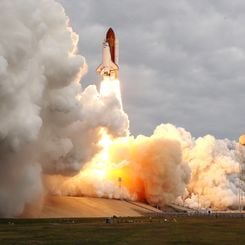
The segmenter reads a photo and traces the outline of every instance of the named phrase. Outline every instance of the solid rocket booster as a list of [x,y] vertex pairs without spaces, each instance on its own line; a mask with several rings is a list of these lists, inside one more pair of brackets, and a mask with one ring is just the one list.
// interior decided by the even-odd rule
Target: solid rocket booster
[[107,78],[117,79],[118,77],[119,66],[118,65],[118,43],[114,32],[112,28],[109,28],[106,34],[106,38],[103,43],[102,52],[102,62],[100,66],[96,69],[97,73],[98,73],[102,76],[103,80]]

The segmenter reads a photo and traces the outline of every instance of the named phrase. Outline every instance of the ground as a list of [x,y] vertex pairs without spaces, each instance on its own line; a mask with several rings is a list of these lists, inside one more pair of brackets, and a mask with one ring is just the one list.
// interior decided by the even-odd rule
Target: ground
[[122,200],[108,199],[104,198],[82,197],[56,196],[47,196],[43,201],[43,205],[38,210],[36,207],[33,209],[28,207],[26,211],[22,214],[22,218],[46,218],[85,217],[107,217],[115,215],[118,216],[141,216],[150,213],[161,213],[161,211],[149,205],[144,203]]
[[142,245],[147,244],[245,244],[245,237],[244,233],[245,219],[241,218],[215,217],[216,216],[204,217],[179,217],[171,216],[169,217],[148,217],[122,218],[108,219],[109,223],[106,223],[106,218],[89,218],[67,219],[8,219],[0,220],[0,234],[1,244],[138,244]]

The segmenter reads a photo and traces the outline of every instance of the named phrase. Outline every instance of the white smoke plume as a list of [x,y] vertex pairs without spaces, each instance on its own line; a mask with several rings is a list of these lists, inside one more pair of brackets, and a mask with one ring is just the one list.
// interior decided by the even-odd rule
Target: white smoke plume
[[70,195],[83,195],[104,197],[111,198],[119,198],[142,201],[146,201],[153,205],[163,206],[167,203],[173,202],[180,195],[184,193],[185,187],[188,182],[190,175],[190,169],[186,163],[182,161],[182,157],[180,145],[176,140],[168,140],[163,138],[156,134],[150,137],[140,136],[136,138],[132,137],[127,137],[115,139],[108,148],[108,155],[103,155],[103,151],[96,156],[92,161],[85,165],[83,170],[79,174],[72,178],[65,178],[60,176],[54,180],[50,179],[48,185],[52,187],[51,191],[55,194]]
[[116,98],[100,98],[95,86],[90,86],[83,91],[79,82],[82,76],[86,71],[86,64],[83,57],[76,53],[78,37],[69,26],[69,20],[60,4],[52,0],[1,0],[0,5],[1,11],[0,24],[0,134],[0,216],[12,216],[21,213],[25,204],[37,198],[43,192],[41,183],[42,173],[52,173],[68,175],[78,172],[83,164],[89,160],[100,149],[97,145],[99,128],[104,126],[112,135],[127,135],[128,123],[127,115],[121,110],[120,104]]
[[193,208],[211,208],[219,210],[223,210],[231,208],[237,208],[239,204],[238,191],[241,190],[241,196],[244,196],[245,192],[245,182],[241,175],[244,164],[244,148],[238,143],[227,139],[219,140],[210,135],[196,139],[192,138],[190,133],[182,128],[177,128],[172,125],[169,124],[165,125],[161,125],[156,128],[155,133],[160,134],[163,138],[178,140],[181,144],[183,156],[183,160],[188,163],[191,170],[191,177],[190,182],[187,186],[185,195],[178,199],[179,202]]
[[[53,186],[52,192],[56,194],[97,196],[111,198],[124,198],[133,200],[146,201],[153,205],[163,206],[167,204],[175,202],[193,208],[211,208],[217,210],[236,209],[239,204],[238,192],[241,191],[241,196],[245,195],[245,182],[241,175],[243,167],[243,147],[236,142],[228,140],[218,140],[210,135],[194,139],[189,132],[182,128],[177,128],[173,125],[169,124],[163,124],[158,126],[151,137],[139,136],[136,138],[130,137],[114,139],[108,150],[110,158],[106,159],[107,165],[107,170],[101,162],[102,157],[95,158],[89,163],[84,168],[79,174],[72,178],[64,178],[60,176],[56,181],[49,186]],[[119,188],[118,178],[122,180],[122,188]],[[108,173],[106,176],[103,171]]]

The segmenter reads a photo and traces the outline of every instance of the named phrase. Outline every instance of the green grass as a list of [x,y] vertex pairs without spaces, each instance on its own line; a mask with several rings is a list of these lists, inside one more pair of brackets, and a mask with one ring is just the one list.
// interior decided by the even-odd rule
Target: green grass
[[0,220],[0,244],[92,244],[139,244],[137,245],[152,244],[245,244],[245,220],[240,218],[210,217],[169,217],[166,222],[163,218],[151,218],[144,217],[142,218],[123,218],[117,219],[118,223],[110,224],[106,224],[104,219],[100,218],[92,219],[49,219],[17,220]]

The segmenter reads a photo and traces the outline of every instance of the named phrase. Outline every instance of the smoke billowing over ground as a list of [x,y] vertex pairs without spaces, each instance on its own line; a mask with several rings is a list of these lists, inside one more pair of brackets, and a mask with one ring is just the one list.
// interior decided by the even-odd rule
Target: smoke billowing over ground
[[0,5],[1,12],[0,21],[0,173],[0,216],[5,217],[20,215],[27,206],[38,206],[43,196],[48,194],[65,195],[84,195],[113,198],[123,198],[146,201],[153,205],[164,205],[171,202],[180,202],[192,207],[224,209],[237,206],[239,185],[245,190],[245,182],[239,181],[240,163],[242,156],[242,150],[237,142],[216,139],[210,135],[195,139],[184,129],[168,124],[158,126],[151,137],[140,136],[134,137],[129,135],[129,120],[122,106],[119,81],[106,80],[102,82],[99,90],[93,85],[82,89],[80,81],[87,68],[85,60],[76,50],[78,37],[73,31],[61,5],[52,0],[1,0]]

